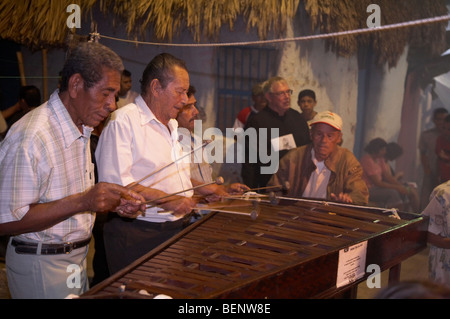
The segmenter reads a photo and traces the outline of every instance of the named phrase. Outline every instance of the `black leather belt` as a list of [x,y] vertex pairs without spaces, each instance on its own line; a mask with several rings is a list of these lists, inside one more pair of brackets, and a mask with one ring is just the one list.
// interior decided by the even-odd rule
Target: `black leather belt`
[[[69,242],[57,244],[42,244],[40,254],[45,255],[68,254],[73,250],[79,248],[83,247],[89,244],[91,238],[89,238],[84,240],[75,242]],[[12,239],[11,243],[15,248],[15,252],[19,254],[37,254],[38,248],[38,243],[34,243],[22,241],[17,239]]]

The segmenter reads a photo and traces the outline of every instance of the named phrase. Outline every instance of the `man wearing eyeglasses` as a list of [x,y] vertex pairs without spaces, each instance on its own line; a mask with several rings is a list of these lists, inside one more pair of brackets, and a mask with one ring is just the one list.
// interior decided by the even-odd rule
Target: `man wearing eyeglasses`
[[[299,112],[291,108],[291,96],[293,92],[284,78],[277,76],[271,78],[265,82],[264,89],[264,95],[268,102],[267,106],[248,120],[245,129],[252,128],[256,129],[258,136],[258,143],[245,143],[246,149],[246,161],[242,166],[242,176],[245,184],[252,188],[261,187],[265,187],[272,174],[263,174],[261,168],[270,164],[264,163],[261,157],[259,148],[265,144],[267,152],[270,153],[272,159],[272,152],[278,152],[278,158],[280,159],[291,149],[307,144],[311,142],[308,124],[303,118]],[[258,158],[256,163],[252,163],[250,160],[252,152],[257,152]],[[272,136],[272,129],[278,129],[278,136]],[[267,134],[263,135],[261,129],[265,129]]]

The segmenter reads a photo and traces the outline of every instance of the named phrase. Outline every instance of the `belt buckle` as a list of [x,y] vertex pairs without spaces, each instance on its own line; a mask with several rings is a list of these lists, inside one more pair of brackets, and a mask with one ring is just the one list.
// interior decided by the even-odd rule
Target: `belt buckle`
[[73,243],[71,242],[67,242],[63,244],[63,252],[66,254],[68,254],[72,252],[73,248]]

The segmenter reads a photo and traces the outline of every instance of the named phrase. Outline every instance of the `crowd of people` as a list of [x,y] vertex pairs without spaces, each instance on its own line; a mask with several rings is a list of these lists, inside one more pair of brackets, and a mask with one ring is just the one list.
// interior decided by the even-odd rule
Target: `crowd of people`
[[[87,42],[72,49],[63,66],[59,88],[41,105],[39,91],[32,87],[23,88],[17,104],[1,112],[0,132],[4,138],[0,145],[0,236],[8,236],[6,256],[8,284],[12,298],[63,298],[70,294],[83,294],[89,286],[86,270],[87,251],[91,236],[95,236],[94,278],[90,285],[95,284],[121,269],[173,236],[194,221],[193,214],[200,200],[212,202],[233,194],[242,194],[248,190],[289,183],[286,197],[324,199],[348,204],[367,205],[418,212],[422,209],[430,217],[429,242],[433,247],[433,280],[450,286],[448,251],[449,247],[448,206],[450,159],[450,118],[444,109],[436,110],[434,116],[435,128],[422,134],[420,141],[421,158],[425,174],[421,193],[415,183],[403,180],[402,172],[394,170],[389,163],[402,155],[401,145],[377,137],[368,143],[360,160],[350,151],[342,147],[344,121],[338,114],[330,111],[316,112],[317,101],[315,92],[309,89],[300,91],[297,102],[301,112],[291,108],[292,90],[285,78],[276,76],[254,86],[251,93],[254,104],[242,110],[236,118],[235,129],[268,129],[266,141],[259,135],[257,143],[246,143],[245,155],[247,160],[242,165],[242,183],[213,184],[216,173],[205,160],[183,161],[188,144],[190,157],[195,158],[195,145],[201,144],[201,137],[194,135],[194,121],[199,118],[195,88],[190,82],[188,69],[184,61],[168,53],[161,53],[152,59],[142,73],[140,94],[131,90],[131,76],[116,53],[99,43]],[[278,154],[278,169],[270,175],[262,173],[267,164],[263,159],[249,161],[250,153],[260,154],[260,146]],[[81,285],[75,290],[67,284],[67,265],[77,265],[81,270]],[[182,129],[191,133],[183,143]],[[279,135],[272,135],[272,129],[277,129]]]

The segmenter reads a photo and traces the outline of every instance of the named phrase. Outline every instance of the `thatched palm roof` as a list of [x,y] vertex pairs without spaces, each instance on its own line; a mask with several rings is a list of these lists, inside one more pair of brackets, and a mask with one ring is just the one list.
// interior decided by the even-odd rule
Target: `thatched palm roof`
[[[148,33],[161,42],[171,42],[174,36],[184,29],[191,30],[195,42],[204,42],[215,40],[221,28],[227,27],[232,30],[237,18],[241,17],[247,23],[248,29],[256,29],[260,39],[266,39],[269,34],[282,37],[288,20],[295,17],[300,11],[305,12],[312,30],[324,33],[366,28],[367,6],[374,0],[200,0],[32,0],[1,0],[0,5],[0,37],[14,41],[32,48],[46,48],[64,45],[69,31],[66,25],[67,14],[66,9],[69,4],[75,3],[80,5],[83,16],[91,15],[94,8],[108,13],[115,23],[125,24],[130,38],[135,39],[142,38]],[[379,64],[387,63],[391,66],[395,64],[407,44],[429,48],[430,53],[437,54],[445,49],[445,23],[435,23],[430,25],[400,29],[387,32],[377,32],[363,35],[341,36],[327,40],[327,47],[340,56],[350,56],[356,53],[359,47],[370,46],[375,52]],[[444,0],[376,0],[381,9],[382,25],[445,15],[447,11]]]
[[69,15],[66,11],[67,6],[72,3],[79,4],[81,8],[81,12],[89,12],[98,0],[58,0],[54,1],[46,0],[0,0],[0,37],[4,39],[10,40],[34,49],[41,48],[59,47],[64,45],[68,30],[66,25],[66,21]]
[[[381,9],[381,25],[387,25],[447,15],[446,1],[442,0],[321,0],[305,0],[305,7],[310,16],[313,28],[319,28],[320,32],[324,33],[367,28],[366,20],[368,16],[367,7],[372,3],[378,4]],[[381,32],[375,32],[363,35],[353,36],[345,36],[333,38],[327,42],[328,47],[334,52],[341,56],[350,56],[357,52],[358,47],[370,47],[374,52],[379,66],[387,62],[390,66],[394,66],[403,52],[406,45],[424,48],[429,51],[429,56],[435,56],[441,54],[446,48],[445,29],[447,22],[404,28]]]

